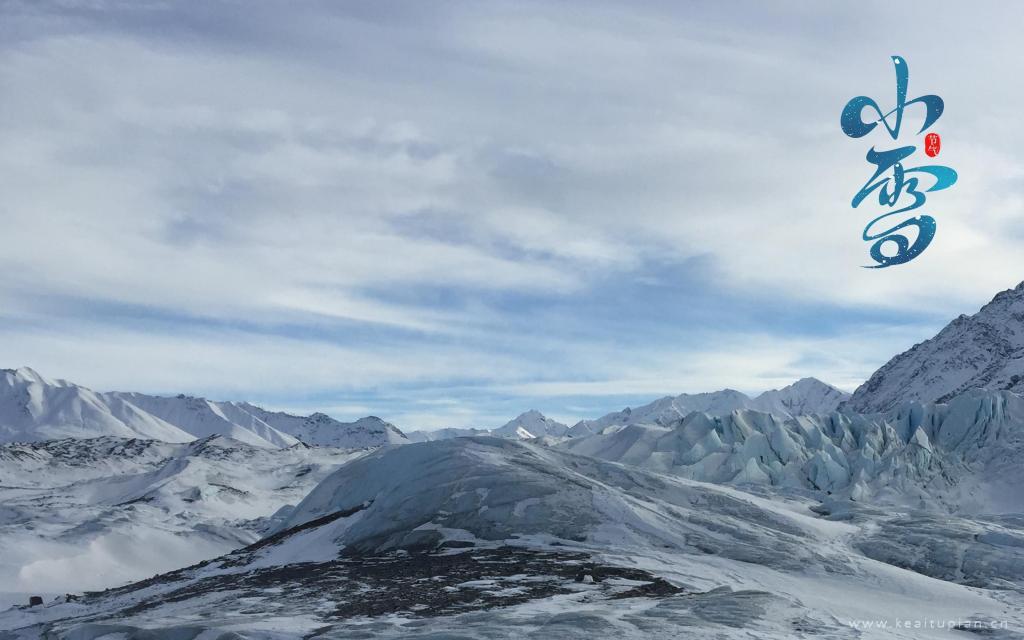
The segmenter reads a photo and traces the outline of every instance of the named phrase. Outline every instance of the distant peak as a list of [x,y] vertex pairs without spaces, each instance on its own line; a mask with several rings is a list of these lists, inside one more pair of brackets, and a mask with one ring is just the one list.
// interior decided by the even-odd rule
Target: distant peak
[[811,386],[816,387],[824,387],[834,389],[834,386],[814,377],[804,377],[789,385],[791,387],[807,387]]
[[530,418],[539,419],[546,419],[546,416],[538,410],[534,409],[529,410],[524,412],[517,416],[516,420],[526,419]]
[[50,381],[45,378],[32,368],[25,366],[23,366],[16,369],[4,369],[4,372],[12,375],[17,379],[24,381],[45,384],[50,384]]

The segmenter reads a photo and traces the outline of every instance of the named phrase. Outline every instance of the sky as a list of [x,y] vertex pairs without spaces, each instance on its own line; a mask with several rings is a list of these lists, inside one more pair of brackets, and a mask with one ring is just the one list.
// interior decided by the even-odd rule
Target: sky
[[[1012,3],[624,2],[193,2],[4,0],[0,13],[0,367],[25,366],[95,388],[240,399],[295,412],[323,411],[343,420],[377,414],[406,429],[498,425],[532,407],[568,423],[673,394],[731,388],[754,394],[810,375],[851,391],[887,360],[1024,279],[1024,167],[1021,162],[1024,61],[1017,32],[1024,9]],[[874,270],[861,234],[869,216],[849,201],[870,176],[864,153],[877,139],[850,140],[838,127],[847,100],[865,94],[891,107],[896,90],[891,55],[904,56],[910,68],[910,96],[939,93],[947,108],[932,130],[942,134],[941,160],[960,174],[955,187],[929,195],[926,213],[938,220],[936,239],[923,255],[906,265]]]

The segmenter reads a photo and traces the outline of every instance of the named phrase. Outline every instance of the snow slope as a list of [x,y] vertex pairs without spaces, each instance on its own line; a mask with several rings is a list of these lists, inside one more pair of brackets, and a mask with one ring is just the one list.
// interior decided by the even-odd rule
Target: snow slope
[[[845,502],[815,506],[806,499],[782,496],[758,497],[731,488],[670,477],[509,439],[463,438],[379,449],[331,473],[295,509],[274,533],[253,545],[200,565],[78,600],[0,613],[0,626],[11,640],[36,637],[261,638],[627,638],[671,637],[760,638],[963,638],[948,628],[926,630],[854,629],[852,621],[975,620],[1005,622],[1011,631],[996,630],[985,637],[1007,638],[1024,623],[1020,586],[1024,585],[1024,532],[1019,521],[969,520],[952,516],[928,519],[928,512],[883,512]],[[909,566],[898,554],[911,544],[919,548]],[[976,583],[1006,586],[1006,590],[974,589]]]
[[741,392],[729,389],[709,393],[683,394],[673,397],[665,397],[643,406],[635,408],[626,408],[594,420],[582,420],[569,430],[568,435],[578,437],[600,433],[612,427],[617,428],[633,424],[667,425],[680,419],[693,412],[701,412],[713,415],[726,415],[739,409],[753,409],[774,413],[781,416],[804,415],[834,411],[840,403],[848,397],[846,393],[814,378],[804,378],[784,388],[765,392],[755,398],[751,398]]
[[958,317],[935,336],[892,358],[857,389],[844,406],[847,410],[865,413],[886,411],[905,401],[940,402],[973,388],[1024,392],[1024,282],[1015,288],[999,293],[975,315]]
[[63,592],[110,587],[213,557],[253,542],[295,504],[326,475],[361,452],[301,447],[269,450],[217,435],[185,444],[109,437],[0,445],[0,582],[8,592]]
[[272,427],[242,404],[229,402],[216,402],[201,398],[183,395],[172,397],[153,396],[137,393],[118,393],[102,394],[110,398],[126,402],[179,428],[196,438],[203,438],[215,435],[226,436],[254,446],[275,447],[288,447],[299,443],[297,439]]

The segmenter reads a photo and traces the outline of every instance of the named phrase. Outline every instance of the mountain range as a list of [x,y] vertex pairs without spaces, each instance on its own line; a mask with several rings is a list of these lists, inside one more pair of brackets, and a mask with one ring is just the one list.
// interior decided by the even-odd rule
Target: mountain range
[[70,437],[84,438],[107,436],[154,439],[166,442],[187,442],[216,435],[227,437],[256,447],[283,448],[300,444],[355,449],[409,442],[394,425],[372,415],[347,424],[320,413],[304,416],[268,411],[245,402],[220,402],[184,395],[169,397],[117,392],[100,393],[64,380],[46,378],[29,368],[0,370],[0,442],[31,442]]
[[109,436],[152,439],[167,442],[185,442],[218,434],[258,447],[282,448],[300,444],[352,449],[480,435],[520,439],[538,438],[555,440],[588,435],[631,424],[667,424],[695,411],[721,416],[738,409],[756,409],[784,416],[832,412],[849,395],[813,378],[805,378],[793,384],[752,398],[733,390],[666,397],[635,409],[628,408],[594,420],[583,420],[570,427],[530,409],[496,429],[454,428],[404,433],[394,425],[372,415],[352,422],[342,422],[320,412],[305,417],[267,410],[246,402],[221,402],[186,395],[158,396],[127,392],[97,392],[65,380],[46,378],[28,367],[0,370],[0,442],[28,442],[67,437],[83,438]]

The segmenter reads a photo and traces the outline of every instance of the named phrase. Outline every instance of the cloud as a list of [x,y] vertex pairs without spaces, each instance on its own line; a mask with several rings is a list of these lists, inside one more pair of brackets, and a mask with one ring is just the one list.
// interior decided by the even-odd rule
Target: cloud
[[[1014,158],[1024,133],[1014,114],[1023,89],[1005,80],[1019,64],[1013,22],[997,5],[931,12],[928,5],[808,6],[804,3],[706,5],[586,3],[433,3],[429,11],[405,3],[256,5],[243,12],[230,3],[9,3],[0,10],[0,136],[0,302],[4,358],[104,388],[243,394],[285,406],[381,407],[422,424],[475,423],[531,403],[561,415],[597,397],[741,387],[752,392],[810,373],[851,387],[892,355],[1017,282],[1024,166]],[[848,203],[865,179],[864,145],[841,134],[837,114],[848,98],[863,93],[887,100],[893,90],[888,55],[899,52],[911,62],[911,93],[938,92],[946,99],[943,158],[961,174],[959,184],[928,199],[940,228],[927,254],[900,269],[870,270],[861,232],[868,218]],[[437,394],[457,394],[458,406],[420,405]]]

